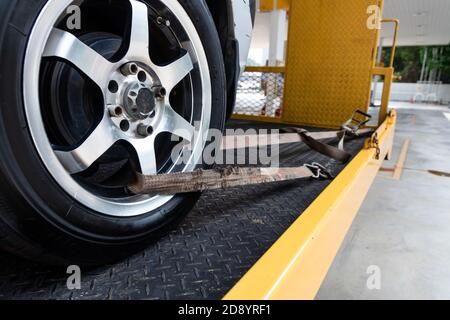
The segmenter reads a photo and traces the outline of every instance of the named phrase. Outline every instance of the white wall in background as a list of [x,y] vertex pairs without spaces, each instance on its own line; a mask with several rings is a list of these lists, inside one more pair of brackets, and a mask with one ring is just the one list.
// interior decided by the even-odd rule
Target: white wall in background
[[[412,101],[418,92],[417,88],[419,86],[415,83],[402,83],[394,82],[392,86],[391,95],[391,101]],[[448,104],[450,101],[450,84],[444,84],[440,86],[438,92],[437,90],[439,100],[444,104]],[[375,95],[376,100],[380,100],[383,88],[383,84],[378,83],[377,88],[376,97]],[[372,86],[373,89],[373,83]]]
[[[277,12],[257,12],[249,56],[249,58],[256,62],[259,66],[264,66],[270,58],[271,39],[276,43],[272,46],[272,55],[275,55],[276,60],[284,60],[284,50],[287,39],[288,24],[286,18],[286,12],[280,10]],[[275,28],[270,24],[275,23]]]

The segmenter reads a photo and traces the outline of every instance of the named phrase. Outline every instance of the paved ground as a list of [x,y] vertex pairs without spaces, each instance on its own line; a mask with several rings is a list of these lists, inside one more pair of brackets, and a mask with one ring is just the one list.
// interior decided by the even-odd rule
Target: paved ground
[[[411,143],[402,177],[399,181],[387,178],[393,173],[381,172],[373,185],[369,195],[353,224],[318,295],[317,299],[450,299],[450,178],[431,174],[427,170],[435,170],[450,173],[450,122],[447,108],[394,103],[393,105],[398,109],[399,117],[393,161],[386,162],[383,167],[394,167],[405,139],[411,139]],[[380,274],[380,289],[368,290],[367,281]],[[375,273],[367,274],[368,270]]]

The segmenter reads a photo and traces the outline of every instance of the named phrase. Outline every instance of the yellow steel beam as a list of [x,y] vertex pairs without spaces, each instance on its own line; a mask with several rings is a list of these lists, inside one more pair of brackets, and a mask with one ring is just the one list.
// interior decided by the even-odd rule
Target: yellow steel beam
[[396,113],[392,111],[370,139],[366,143],[365,147],[329,186],[266,253],[260,259],[223,299],[240,299],[257,300],[262,299],[314,299],[329,268],[380,167],[383,160],[389,151],[393,143],[396,118]]
[[[274,10],[275,6],[275,1],[273,0],[261,0],[260,3],[260,10],[263,11],[270,11]],[[278,10],[283,9],[287,10],[288,9],[289,9],[290,4],[290,0],[276,0],[276,6]]]
[[398,33],[399,27],[399,19],[384,19],[380,21],[383,23],[393,23],[394,25],[393,43],[392,46],[390,59],[390,63],[388,67],[384,67],[376,66],[372,68],[372,79],[374,75],[383,76],[384,82],[381,104],[379,115],[379,126],[383,122],[386,117],[388,113],[388,106],[390,98],[391,92],[392,83],[394,78],[394,62],[396,50]]
[[284,67],[263,66],[262,66],[248,66],[245,68],[245,72],[253,72],[272,73],[285,73],[286,68]]
[[379,114],[379,125],[383,122],[386,117],[388,113],[388,107],[390,99],[391,93],[392,84],[394,73],[394,68],[390,67],[385,68],[383,67],[376,67],[372,69],[372,75],[378,75],[384,77],[384,84],[383,89],[380,109]]
[[394,25],[393,43],[392,45],[390,61],[389,67],[393,68],[394,66],[394,62],[397,44],[398,33],[399,29],[399,20],[397,19],[382,19],[381,22],[384,23],[393,23]]
[[238,114],[233,114],[231,118],[234,120],[251,121],[255,121],[260,122],[277,124],[281,124],[282,122],[280,118],[265,116],[246,115]]

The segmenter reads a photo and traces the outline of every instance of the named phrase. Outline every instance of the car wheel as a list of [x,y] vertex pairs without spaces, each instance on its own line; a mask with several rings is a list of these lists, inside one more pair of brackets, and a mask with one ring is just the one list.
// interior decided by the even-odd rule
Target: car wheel
[[[96,0],[45,0],[31,1],[20,0],[0,2],[0,42],[2,49],[0,60],[0,247],[24,257],[52,263],[104,264],[128,255],[167,232],[189,212],[198,200],[199,194],[165,196],[132,194],[126,187],[135,172],[154,174],[193,170],[201,166],[202,153],[206,145],[205,134],[211,129],[223,130],[226,107],[224,69],[219,40],[211,16],[203,1],[177,0],[122,0],[118,1]],[[191,147],[190,161],[180,162],[184,149],[174,156],[173,149],[181,142]]]

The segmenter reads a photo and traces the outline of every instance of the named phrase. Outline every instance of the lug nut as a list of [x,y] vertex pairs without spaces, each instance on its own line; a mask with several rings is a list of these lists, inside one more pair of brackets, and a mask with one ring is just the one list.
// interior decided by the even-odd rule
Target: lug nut
[[154,87],[153,90],[155,97],[160,100],[165,98],[167,92],[165,88],[161,86],[156,86],[158,87]]
[[121,67],[121,71],[123,75],[127,76],[129,75],[133,75],[137,74],[138,70],[138,68],[136,64],[134,63],[127,63]]
[[109,106],[109,108],[108,108],[110,116],[114,117],[118,117],[122,115],[123,114],[123,110],[121,106]]
[[137,127],[137,132],[140,136],[145,137],[149,136],[153,133],[153,129],[152,126],[141,124]]

